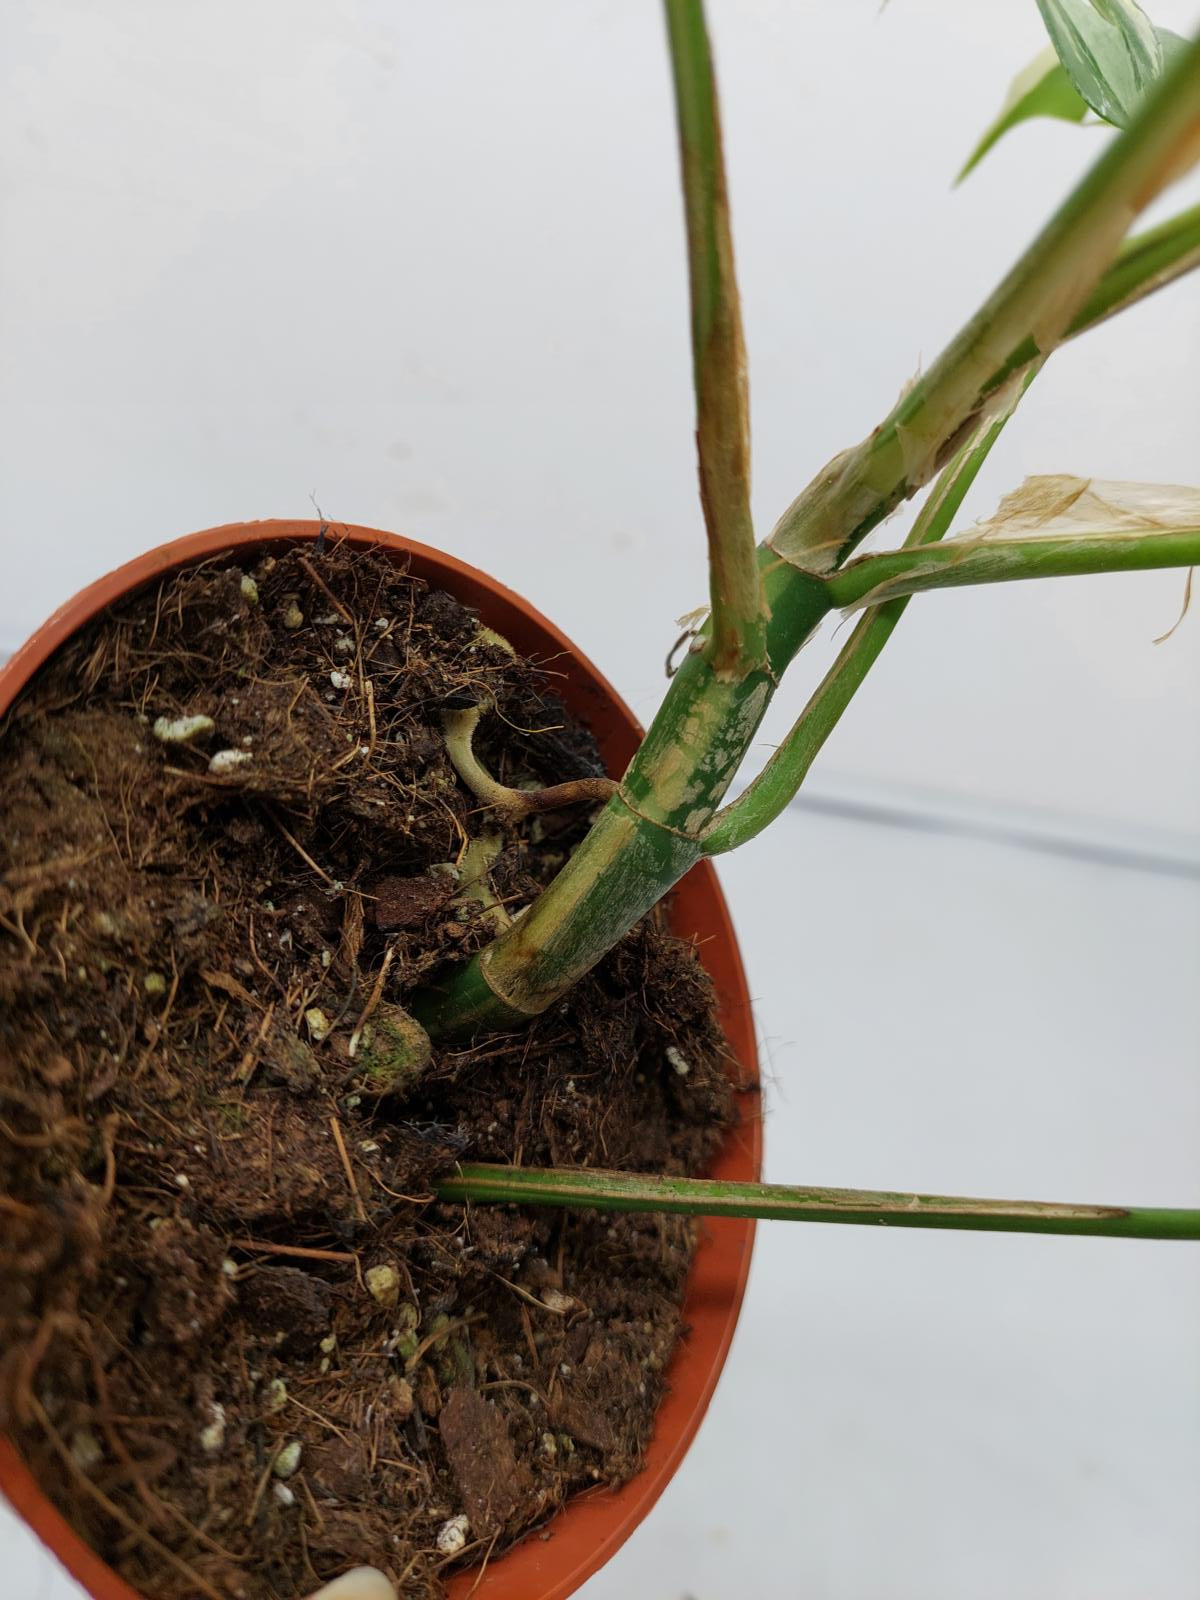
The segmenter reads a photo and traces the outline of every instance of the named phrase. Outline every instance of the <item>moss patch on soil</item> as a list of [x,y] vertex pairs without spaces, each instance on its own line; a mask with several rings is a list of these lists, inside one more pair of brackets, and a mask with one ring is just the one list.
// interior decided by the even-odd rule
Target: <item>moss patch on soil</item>
[[[661,1395],[694,1238],[687,1220],[445,1205],[430,1200],[430,1183],[459,1158],[689,1173],[703,1170],[731,1117],[731,1104],[708,982],[691,951],[650,917],[563,1004],[524,1031],[430,1053],[404,1016],[405,995],[492,938],[497,904],[514,916],[561,865],[588,818],[566,811],[503,827],[460,787],[439,737],[441,709],[491,700],[475,747],[503,783],[540,786],[601,772],[592,739],[565,716],[549,675],[492,643],[473,615],[375,552],[295,547],[244,568],[210,561],[132,596],[62,649],[8,717],[0,744],[0,1413],[48,1494],[105,1559],[154,1600],[292,1600],[352,1564],[378,1564],[411,1596],[436,1596],[446,1567],[494,1556],[581,1490],[637,1471]],[[462,878],[474,839],[499,835],[487,852],[487,905]],[[465,1515],[465,1549],[445,1528]]]

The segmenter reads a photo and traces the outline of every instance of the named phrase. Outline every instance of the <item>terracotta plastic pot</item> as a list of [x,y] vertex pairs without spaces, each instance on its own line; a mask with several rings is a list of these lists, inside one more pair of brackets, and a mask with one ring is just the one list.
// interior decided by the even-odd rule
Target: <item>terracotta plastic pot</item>
[[[754,1222],[723,1218],[706,1223],[689,1280],[683,1314],[690,1329],[668,1368],[668,1391],[660,1408],[643,1470],[617,1492],[599,1491],[574,1500],[548,1527],[549,1538],[530,1537],[479,1574],[468,1570],[449,1584],[453,1600],[564,1600],[611,1557],[645,1517],[679,1466],[703,1417],[723,1366],[741,1306],[750,1261]],[[641,734],[635,719],[602,675],[554,626],[517,595],[475,568],[420,543],[368,528],[340,525],[329,535],[393,552],[414,574],[452,594],[528,656],[554,664],[557,692],[594,733],[610,774],[623,772]],[[0,716],[57,647],[112,602],[185,564],[223,553],[261,555],[273,545],[316,538],[321,525],[308,521],[268,521],[212,528],[168,543],[96,581],[53,615],[0,670]],[[729,914],[710,863],[701,863],[677,886],[670,904],[674,931],[698,940],[700,958],[716,984],[723,1026],[734,1052],[740,1084],[758,1086],[758,1066],[749,997]],[[98,1558],[43,1496],[11,1444],[0,1438],[0,1488],[22,1518],[96,1600],[140,1600],[133,1590]],[[732,1131],[712,1172],[723,1179],[756,1180],[761,1170],[761,1123],[751,1102],[740,1127]]]

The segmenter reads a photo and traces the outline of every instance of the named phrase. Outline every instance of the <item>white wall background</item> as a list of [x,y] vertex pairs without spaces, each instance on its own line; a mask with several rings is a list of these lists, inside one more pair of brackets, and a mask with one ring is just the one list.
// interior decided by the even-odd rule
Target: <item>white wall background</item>
[[[0,648],[12,645],[82,582],[163,538],[236,518],[325,513],[412,533],[492,570],[562,623],[645,716],[657,703],[673,618],[704,596],[701,525],[694,487],[682,237],[665,54],[656,7],[621,0],[406,1],[214,0],[201,8],[130,0],[9,0],[0,19],[0,171],[3,181]],[[1194,617],[1158,648],[1183,598],[1178,573],[931,596],[916,603],[811,780],[814,797],[966,821],[962,838],[800,810],[723,872],[744,937],[774,1084],[770,1176],[850,1184],[1196,1205],[1200,1094],[1193,994],[1200,947],[1200,631]],[[704,1433],[656,1517],[587,1589],[588,1600],[794,1596],[836,1600],[1168,1600],[1200,1594],[1200,1275],[1189,1247],[776,1228],[764,1227],[740,1342]],[[1106,136],[1047,122],[1019,130],[954,194],[949,179],[1041,35],[1033,1],[713,0],[756,420],[756,510],[764,529],[828,455],[860,436],[984,294]],[[1030,471],[1200,481],[1200,282],[1187,282],[1056,356],[985,470],[966,514],[982,514]],[[22,1593],[56,1600],[72,1591],[34,1549],[4,1528]],[[977,837],[1010,830],[1104,849],[1074,860]],[[776,736],[829,656],[818,643],[782,697]],[[1192,30],[1197,5],[1155,0],[1155,20]],[[1194,182],[1159,209],[1195,201]]]

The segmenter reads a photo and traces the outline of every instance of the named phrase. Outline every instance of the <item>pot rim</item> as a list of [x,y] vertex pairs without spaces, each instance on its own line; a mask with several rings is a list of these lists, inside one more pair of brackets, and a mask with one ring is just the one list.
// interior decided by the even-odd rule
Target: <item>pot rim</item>
[[[482,1572],[471,1568],[449,1580],[449,1600],[565,1600],[609,1559],[642,1522],[678,1469],[702,1420],[728,1354],[746,1287],[755,1229],[754,1220],[722,1218],[704,1223],[682,1309],[687,1329],[668,1365],[666,1389],[641,1471],[617,1489],[577,1495],[538,1533],[528,1535]],[[91,583],[53,614],[0,668],[0,719],[30,678],[69,637],[117,599],[186,564],[245,549],[314,541],[320,533],[352,544],[381,546],[408,560],[410,570],[480,612],[484,621],[553,671],[556,658],[572,664],[556,687],[569,709],[592,727],[609,771],[623,771],[643,733],[632,713],[594,664],[533,606],[479,569],[418,541],[360,525],[283,519],[222,525],[176,539],[133,559]],[[675,932],[703,936],[699,954],[716,987],[720,1019],[734,1051],[738,1087],[758,1091],[759,1073],[751,1001],[730,916],[711,861],[695,865],[672,893],[670,917]],[[0,1489],[23,1520],[95,1600],[144,1600],[98,1557],[43,1495],[10,1441],[0,1437]],[[756,1180],[762,1175],[762,1122],[756,1107],[730,1132],[711,1173],[725,1179]]]

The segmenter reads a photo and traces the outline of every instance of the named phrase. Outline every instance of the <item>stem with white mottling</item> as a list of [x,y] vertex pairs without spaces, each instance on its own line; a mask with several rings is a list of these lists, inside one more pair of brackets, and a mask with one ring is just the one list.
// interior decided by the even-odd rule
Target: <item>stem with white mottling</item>
[[648,1175],[590,1169],[535,1169],[471,1163],[436,1184],[438,1196],[444,1201],[558,1206],[629,1212],[642,1212],[935,1229],[1080,1235],[1173,1240],[1200,1240],[1200,1210],[1027,1202]]

